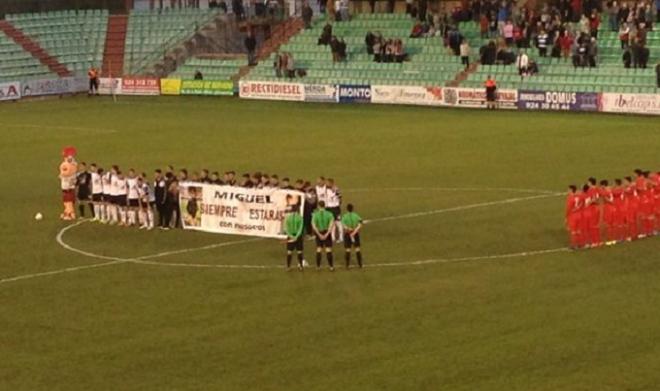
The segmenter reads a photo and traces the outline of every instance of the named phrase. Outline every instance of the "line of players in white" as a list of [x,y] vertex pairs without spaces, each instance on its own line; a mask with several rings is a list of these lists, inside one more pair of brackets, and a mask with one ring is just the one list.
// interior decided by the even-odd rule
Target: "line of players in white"
[[144,174],[138,175],[131,168],[126,175],[114,165],[109,172],[91,165],[90,169],[91,179],[91,197],[94,213],[93,221],[98,221],[102,223],[115,224],[121,226],[137,226],[141,229],[146,229],[150,230],[154,228],[154,213],[155,197],[151,187]]

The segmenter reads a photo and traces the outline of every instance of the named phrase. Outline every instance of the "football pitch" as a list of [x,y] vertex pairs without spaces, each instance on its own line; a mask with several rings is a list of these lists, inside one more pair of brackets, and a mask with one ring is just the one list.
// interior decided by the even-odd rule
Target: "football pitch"
[[[207,98],[96,98],[80,97],[0,105],[0,165],[3,176],[0,222],[0,390],[650,390],[660,389],[660,310],[660,237],[580,252],[568,252],[564,221],[564,190],[568,184],[581,184],[590,176],[607,179],[629,175],[634,168],[660,170],[660,124],[657,118],[562,113],[483,111],[382,106],[304,104]],[[148,172],[173,164],[177,169],[268,173],[314,181],[318,175],[335,178],[344,196],[368,222],[361,235],[366,269],[286,272],[284,245],[278,241],[177,230],[149,232],[82,221],[60,222],[61,199],[57,171],[64,145],[75,145],[79,161]],[[314,262],[312,242],[305,242],[306,260]],[[335,246],[336,263],[343,265],[343,248]],[[41,222],[32,218],[38,211],[45,215]]]

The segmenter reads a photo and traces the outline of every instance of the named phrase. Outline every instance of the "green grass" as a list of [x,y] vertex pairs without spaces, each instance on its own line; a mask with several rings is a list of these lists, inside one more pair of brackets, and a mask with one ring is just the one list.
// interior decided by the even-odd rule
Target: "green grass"
[[[179,267],[123,263],[0,284],[0,390],[651,390],[660,388],[660,315],[657,298],[660,293],[659,239],[655,238],[618,246],[574,253],[561,252],[529,256],[331,272],[287,273],[280,269],[249,270]],[[107,99],[75,98],[0,105],[0,164],[3,176],[0,228],[0,279],[106,262],[67,251],[54,238],[66,224],[57,219],[60,209],[57,170],[62,145],[76,145],[81,160],[147,170],[173,163],[177,167],[266,172],[311,179],[322,174],[336,178],[348,202],[354,202],[367,220],[535,195],[501,188],[559,191],[590,176],[613,178],[640,166],[657,170],[660,130],[657,118],[559,113],[496,112],[380,106],[317,105],[195,98],[120,98],[118,105]],[[565,247],[562,196],[549,197],[368,224],[362,236],[366,264],[404,263],[430,259],[449,260]],[[131,257],[231,241],[241,238],[182,231],[144,232],[85,223],[66,232],[63,240],[77,248],[106,256]],[[283,265],[282,243],[265,240],[151,259],[163,263],[226,265]],[[38,210],[46,216],[40,223],[31,219]],[[314,259],[308,244],[307,260]]]

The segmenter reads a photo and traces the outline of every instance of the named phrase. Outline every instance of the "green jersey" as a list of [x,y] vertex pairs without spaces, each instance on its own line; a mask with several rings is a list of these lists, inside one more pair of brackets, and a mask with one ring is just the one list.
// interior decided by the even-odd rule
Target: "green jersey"
[[312,222],[318,231],[327,231],[334,219],[334,215],[330,212],[324,209],[317,209],[312,215]]
[[361,218],[357,213],[353,212],[349,212],[344,214],[341,218],[341,222],[344,226],[350,230],[355,230],[358,226],[358,225],[362,223],[362,219]]
[[303,219],[299,213],[291,213],[286,217],[284,225],[285,231],[288,237],[296,239],[302,234],[303,226]]

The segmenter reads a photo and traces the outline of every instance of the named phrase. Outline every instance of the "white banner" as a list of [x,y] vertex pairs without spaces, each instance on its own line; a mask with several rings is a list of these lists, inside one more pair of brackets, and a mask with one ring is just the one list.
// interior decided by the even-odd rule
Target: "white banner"
[[65,77],[62,78],[30,80],[22,83],[22,97],[50,95],[57,95],[68,94],[87,91],[87,78]]
[[337,103],[338,101],[338,89],[336,85],[331,85],[312,84],[308,85],[304,85],[304,98],[306,102],[314,102]]
[[[472,88],[443,88],[445,104],[454,106],[480,108],[486,107],[486,95],[485,88],[480,89]],[[499,108],[513,109],[517,109],[517,103],[518,99],[517,90],[509,90],[497,89],[497,103]]]
[[99,86],[98,91],[100,95],[114,95],[112,94],[118,95],[122,93],[122,78],[99,78]]
[[600,111],[606,112],[625,113],[656,115],[660,115],[660,95],[656,94],[642,94],[620,93],[602,93],[601,96],[600,107]]
[[21,93],[20,82],[8,82],[6,83],[0,83],[0,101],[17,100],[21,98]]
[[401,86],[384,86],[376,85],[371,87],[371,103],[394,104],[427,105],[439,106],[444,104],[442,87]]
[[278,100],[299,101],[305,101],[305,90],[303,84],[299,83],[271,82],[247,81],[240,81],[239,86],[239,95],[241,98],[256,99]]
[[296,207],[302,215],[304,204],[304,193],[293,190],[287,190],[271,188],[258,189],[185,182],[180,184],[180,207],[183,226],[186,229],[217,233],[243,235],[283,239],[287,238],[283,228],[283,223],[287,212]]

